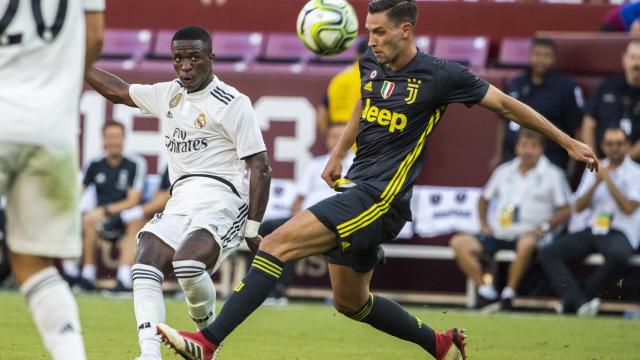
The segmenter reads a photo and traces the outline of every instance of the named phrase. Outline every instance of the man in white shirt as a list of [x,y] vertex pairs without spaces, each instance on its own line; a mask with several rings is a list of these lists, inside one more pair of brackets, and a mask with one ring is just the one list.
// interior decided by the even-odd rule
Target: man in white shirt
[[141,349],[140,359],[149,360],[160,359],[160,339],[156,332],[156,324],[164,322],[165,312],[161,286],[165,276],[174,272],[184,292],[190,315],[198,329],[205,327],[214,320],[215,302],[215,291],[210,275],[245,239],[251,249],[256,249],[260,239],[258,230],[268,199],[271,172],[260,129],[249,98],[218,79],[212,72],[213,55],[211,38],[206,30],[196,26],[187,26],[175,32],[171,44],[173,63],[178,80],[150,85],[130,85],[113,75],[95,68],[88,71],[87,80],[92,87],[113,102],[136,107],[159,118],[168,153],[171,197],[162,214],[158,214],[144,226],[138,236],[136,263],[132,269],[135,312]]
[[[540,250],[539,257],[544,269],[556,290],[564,299],[563,308],[565,312],[573,310],[580,316],[595,316],[599,309],[600,301],[598,297],[625,268],[629,259],[639,244],[640,224],[640,211],[637,211],[640,201],[640,165],[631,160],[628,154],[630,144],[626,133],[620,128],[608,128],[604,133],[601,146],[606,156],[598,173],[585,172],[575,195],[575,211],[580,212],[586,210],[590,211],[589,225],[585,230],[565,236]],[[567,262],[584,258],[592,253],[600,253],[605,257],[605,263],[594,272],[586,283],[584,289],[580,288],[569,270]]]
[[77,139],[79,124],[79,101],[85,69],[99,56],[102,44],[104,0],[32,1],[24,0],[0,1],[0,196],[7,196],[7,242],[12,269],[21,291],[26,298],[34,321],[47,350],[53,359],[75,360],[86,359],[76,303],[68,286],[54,266],[54,258],[78,258],[81,253],[79,195],[77,160]]
[[[518,157],[496,168],[486,186],[478,203],[481,226],[481,233],[477,235],[460,234],[453,237],[450,244],[455,253],[458,264],[464,273],[479,286],[478,293],[486,301],[496,300],[498,295],[492,283],[484,283],[482,269],[478,256],[484,253],[491,256],[501,249],[516,250],[516,259],[511,263],[506,287],[500,293],[500,307],[504,310],[509,309],[520,281],[532,259],[540,239],[566,221],[570,214],[569,200],[570,191],[562,170],[550,162],[544,155],[544,140],[542,136],[532,131],[524,129],[519,132],[515,150]],[[487,212],[489,201],[496,201],[496,221],[488,221]]]

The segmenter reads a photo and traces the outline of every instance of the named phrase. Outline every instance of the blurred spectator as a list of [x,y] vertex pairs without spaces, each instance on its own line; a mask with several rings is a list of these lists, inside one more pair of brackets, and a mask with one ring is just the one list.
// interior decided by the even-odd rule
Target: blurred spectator
[[[328,197],[335,195],[335,191],[329,187],[325,181],[320,177],[329,159],[331,151],[337,143],[347,123],[330,123],[326,133],[325,144],[328,150],[327,154],[315,157],[310,161],[302,178],[297,179],[297,195],[292,207],[292,217],[303,211],[307,208]],[[286,263],[284,272],[279,281],[276,287],[265,302],[266,305],[281,305],[287,303],[284,293],[287,285],[293,275],[293,263]],[[274,231],[280,226],[290,219],[290,217],[264,221],[261,225],[259,233],[264,237]],[[353,155],[345,157],[342,165],[345,170],[349,168],[353,159]]]
[[611,76],[603,80],[596,90],[592,93],[585,107],[585,114],[582,125],[582,140],[593,148],[598,150],[599,154],[603,154],[603,149],[598,148],[596,144],[602,144],[604,130],[610,127],[620,127],[627,135],[631,144],[629,151],[630,158],[640,161],[640,40],[631,40],[622,58],[624,74]]
[[359,66],[359,57],[368,49],[367,40],[362,40],[357,44],[358,48],[358,55],[353,64],[346,69],[336,75],[331,79],[326,93],[322,100],[322,104],[317,107],[317,125],[321,135],[325,134],[330,124],[335,123],[347,123],[351,116],[357,103],[361,96]]
[[[576,311],[579,316],[592,316],[598,313],[600,302],[598,296],[620,275],[639,242],[640,212],[636,211],[640,202],[640,166],[628,157],[629,140],[621,128],[609,128],[604,133],[602,147],[606,157],[597,173],[585,171],[576,195],[575,210],[579,212],[590,209],[589,226],[585,230],[565,236],[540,249],[539,257],[544,269],[556,290],[563,298],[563,308],[565,312]],[[567,262],[582,259],[592,253],[601,253],[604,257],[606,262],[593,273],[582,290],[570,272]]]
[[86,213],[83,218],[83,224],[84,244],[82,273],[78,271],[77,264],[71,261],[65,261],[63,265],[67,278],[75,278],[79,280],[78,285],[85,290],[93,290],[96,279],[96,263],[97,241],[99,237],[112,241],[116,241],[124,236],[125,241],[120,242],[120,252],[116,287],[120,289],[132,289],[131,269],[135,256],[135,244],[132,240],[139,227],[132,226],[123,224],[119,217],[115,216],[126,210],[139,205],[142,197],[142,193],[146,171],[146,165],[141,158],[124,156],[123,151],[125,136],[125,128],[120,122],[110,121],[103,126],[103,140],[106,156],[91,163],[85,173],[83,184],[85,189],[91,185],[95,185],[98,207]]
[[[498,296],[493,284],[483,282],[482,268],[478,257],[483,254],[493,256],[497,251],[505,249],[516,251],[516,259],[511,263],[506,287],[502,290],[497,308],[504,310],[510,309],[518,284],[526,271],[536,250],[539,241],[547,236],[551,236],[552,231],[563,225],[570,215],[569,197],[570,191],[563,172],[544,156],[544,138],[540,134],[524,129],[519,132],[515,148],[516,158],[500,166],[495,170],[484,189],[478,205],[482,233],[476,235],[460,234],[453,237],[450,244],[455,253],[458,264],[464,273],[479,285],[478,292],[484,302],[496,300]],[[489,201],[496,201],[496,229],[491,228],[493,221],[488,220]]]
[[[583,101],[581,89],[567,76],[554,68],[557,51],[555,43],[551,39],[537,38],[532,42],[528,68],[525,72],[511,80],[507,86],[507,94],[525,103],[543,115],[564,132],[571,135],[576,135],[581,122]],[[496,151],[490,163],[491,169],[504,162],[511,160],[516,156],[514,151],[519,125],[512,121],[506,120],[503,126],[498,128]],[[569,159],[567,152],[560,146],[552,141],[545,140],[545,156],[554,164],[566,170]]]
[[602,31],[609,32],[629,32],[634,36],[640,36],[640,2],[634,2],[622,5],[613,9],[605,15],[602,25]]

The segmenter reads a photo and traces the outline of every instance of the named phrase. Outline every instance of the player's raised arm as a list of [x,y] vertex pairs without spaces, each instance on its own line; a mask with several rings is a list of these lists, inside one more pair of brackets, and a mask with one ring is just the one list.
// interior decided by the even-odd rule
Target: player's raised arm
[[250,172],[250,186],[249,191],[250,197],[248,218],[245,233],[247,244],[254,253],[256,252],[259,244],[258,229],[265,212],[269,197],[269,193],[271,180],[271,169],[268,158],[267,152],[264,151],[245,158],[245,162]]
[[100,55],[102,48],[104,36],[104,18],[103,11],[98,11],[98,9],[91,9],[91,11],[86,10],[85,13],[86,41],[85,39],[86,46],[85,61],[85,73]]
[[537,131],[565,148],[571,157],[579,161],[585,162],[590,170],[598,170],[598,161],[596,156],[592,149],[587,145],[570,137],[559,129],[543,116],[525,104],[505,94],[494,86],[490,85],[486,94],[479,104],[484,107],[519,124],[524,127]]
[[115,104],[124,104],[133,107],[138,107],[130,96],[129,89],[130,85],[118,77],[110,73],[92,66],[87,72],[85,79],[89,85],[106,98]]
[[358,133],[360,117],[362,110],[362,103],[359,99],[354,108],[352,115],[335,147],[332,152],[329,160],[322,174],[322,178],[330,187],[334,187],[334,182],[342,176],[342,161],[351,147],[354,145]]

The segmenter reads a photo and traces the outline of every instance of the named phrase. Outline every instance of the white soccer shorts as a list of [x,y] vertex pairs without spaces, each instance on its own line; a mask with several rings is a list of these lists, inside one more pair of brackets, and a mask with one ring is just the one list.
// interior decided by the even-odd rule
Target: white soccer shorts
[[46,147],[35,145],[0,142],[0,196],[7,196],[7,243],[10,250],[22,254],[58,258],[75,258],[81,255],[81,224],[79,208],[80,187],[78,181],[77,150],[75,145],[55,147]]
[[[213,268],[209,269],[210,273],[215,272],[223,260],[233,253],[244,241],[244,233],[248,212],[248,206],[244,200],[230,190],[223,184],[209,184],[205,186],[197,186],[194,182],[175,189],[163,213],[157,214],[139,231],[137,238],[139,242],[142,232],[148,232],[153,234],[175,250],[179,248],[188,234],[196,230],[203,229],[211,233],[221,249],[217,262]],[[215,180],[207,180],[211,183]]]

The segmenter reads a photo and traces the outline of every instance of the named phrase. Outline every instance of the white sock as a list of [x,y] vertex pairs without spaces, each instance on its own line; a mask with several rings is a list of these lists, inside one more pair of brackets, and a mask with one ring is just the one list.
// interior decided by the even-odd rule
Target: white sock
[[141,264],[135,264],[132,268],[133,285],[134,307],[138,330],[139,343],[141,351],[141,356],[144,356],[157,359],[161,358],[160,346],[161,340],[156,330],[157,324],[165,322],[165,305],[161,286],[164,278],[162,272],[152,266]]
[[189,313],[197,328],[201,330],[209,325],[215,318],[215,308],[216,292],[210,276],[205,269],[205,264],[198,261],[190,260],[184,260],[182,261],[174,261],[173,264],[175,275],[185,295],[185,299],[189,309]]
[[83,265],[81,277],[93,283],[95,283],[97,270],[95,264],[86,264],[84,265]]
[[75,278],[77,278],[80,274],[80,272],[78,264],[76,260],[63,260],[62,262],[62,266],[64,273],[70,277]]
[[20,291],[27,299],[34,321],[46,348],[54,360],[82,360],[86,359],[77,306],[68,285],[62,278],[54,267],[47,267],[32,276],[20,287]]
[[119,265],[117,269],[117,278],[125,287],[130,288],[132,287],[132,278],[131,267],[128,265]]
[[493,286],[493,285],[488,284],[484,284],[478,287],[478,293],[484,298],[488,300],[493,300],[497,299],[497,292]]
[[508,287],[504,287],[501,293],[501,299],[513,299],[515,296],[515,292],[512,288]]

